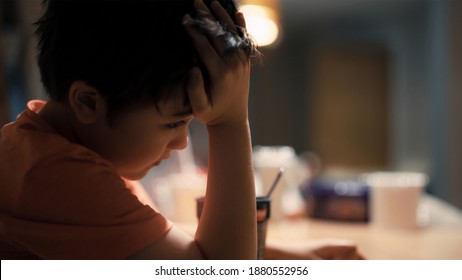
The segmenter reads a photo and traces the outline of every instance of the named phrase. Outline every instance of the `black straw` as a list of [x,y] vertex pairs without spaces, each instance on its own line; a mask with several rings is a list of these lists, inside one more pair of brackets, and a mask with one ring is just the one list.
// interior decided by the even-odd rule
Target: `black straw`
[[270,197],[276,186],[280,180],[280,179],[284,173],[285,170],[284,167],[280,167],[279,171],[269,191],[267,195],[267,197]]

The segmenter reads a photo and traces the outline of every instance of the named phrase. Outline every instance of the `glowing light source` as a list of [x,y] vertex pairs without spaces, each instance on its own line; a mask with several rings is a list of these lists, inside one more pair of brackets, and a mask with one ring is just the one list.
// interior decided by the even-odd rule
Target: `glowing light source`
[[266,46],[275,42],[279,34],[279,21],[278,6],[276,1],[272,1],[268,0],[264,1],[253,0],[255,1],[247,0],[242,3],[240,10],[245,16],[247,26],[247,30],[252,36],[259,46]]

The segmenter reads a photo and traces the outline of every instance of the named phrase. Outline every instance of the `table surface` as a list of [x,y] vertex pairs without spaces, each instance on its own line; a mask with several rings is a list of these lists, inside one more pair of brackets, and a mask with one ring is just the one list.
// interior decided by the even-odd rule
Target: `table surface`
[[[462,260],[462,211],[432,196],[426,195],[421,199],[424,206],[428,207],[429,221],[427,225],[414,229],[386,229],[376,227],[367,223],[353,223],[311,219],[307,218],[300,218],[292,220],[270,220],[268,227],[267,238],[282,243],[286,242],[290,243],[315,239],[332,238],[348,239],[356,242],[360,251],[369,259],[388,260],[448,260],[453,259]],[[178,225],[189,232],[193,232],[196,225]]]

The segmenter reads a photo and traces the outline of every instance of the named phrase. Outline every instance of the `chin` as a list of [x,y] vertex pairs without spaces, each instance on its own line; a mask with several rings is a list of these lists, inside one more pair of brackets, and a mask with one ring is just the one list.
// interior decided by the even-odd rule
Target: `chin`
[[145,177],[149,170],[149,169],[141,171],[121,172],[119,173],[121,176],[122,177],[131,180],[139,180]]

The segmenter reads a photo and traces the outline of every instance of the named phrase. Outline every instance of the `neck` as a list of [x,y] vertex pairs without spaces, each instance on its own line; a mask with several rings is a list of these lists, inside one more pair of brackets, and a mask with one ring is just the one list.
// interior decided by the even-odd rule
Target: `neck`
[[46,104],[38,113],[42,118],[46,120],[49,125],[55,129],[58,133],[71,142],[75,143],[80,144],[79,138],[77,136],[73,119],[72,109],[66,104],[59,103],[55,101],[48,101]]

